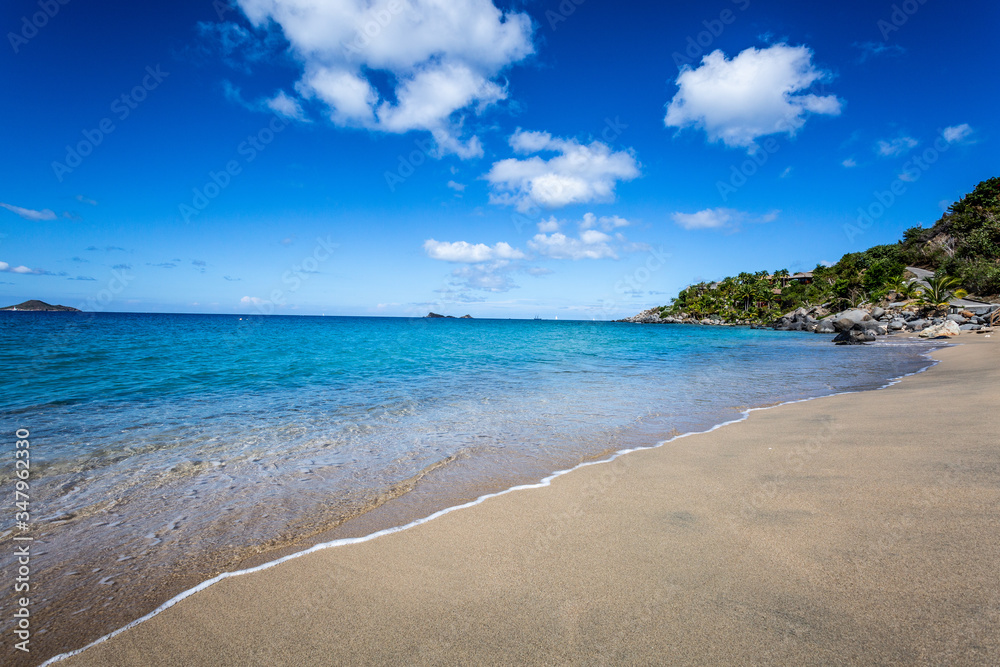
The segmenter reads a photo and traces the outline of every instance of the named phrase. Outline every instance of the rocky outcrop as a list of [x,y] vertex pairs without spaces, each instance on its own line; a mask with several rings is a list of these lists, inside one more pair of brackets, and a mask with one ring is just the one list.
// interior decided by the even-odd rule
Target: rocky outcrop
[[[978,331],[989,325],[988,319],[969,312],[937,317],[922,317],[922,311],[911,302],[900,302],[884,307],[854,308],[832,314],[825,306],[802,307],[781,316],[772,325],[775,330],[813,332],[821,334],[838,334],[834,341],[838,344],[858,344],[876,340],[878,336],[921,332],[924,337],[958,336],[963,331]],[[663,316],[661,308],[652,308],[618,322],[650,324],[688,324],[722,326],[744,325],[763,328],[749,320],[726,321],[719,318],[696,318],[684,313]]]
[[39,300],[31,300],[18,304],[0,309],[4,311],[17,311],[40,312],[82,312],[78,309],[61,305],[52,305]]

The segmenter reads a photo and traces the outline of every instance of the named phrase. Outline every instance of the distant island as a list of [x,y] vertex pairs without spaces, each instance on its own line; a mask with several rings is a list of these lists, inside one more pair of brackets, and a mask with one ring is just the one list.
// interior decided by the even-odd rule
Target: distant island
[[4,308],[0,308],[3,311],[18,311],[41,312],[82,312],[78,309],[61,305],[52,305],[39,300],[30,300],[19,304],[10,306]]
[[457,319],[473,319],[471,315],[467,314],[459,318],[449,315],[443,315],[432,312],[429,312],[424,318],[434,318]]

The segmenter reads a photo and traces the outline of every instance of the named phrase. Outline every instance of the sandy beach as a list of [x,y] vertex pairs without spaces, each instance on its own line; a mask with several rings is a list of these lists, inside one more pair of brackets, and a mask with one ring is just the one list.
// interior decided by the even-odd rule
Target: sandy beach
[[886,389],[825,398],[753,412],[747,420],[557,477],[548,487],[508,493],[404,531],[362,543],[323,550],[257,573],[226,579],[182,601],[144,623],[61,663],[66,665],[461,664],[997,664],[1000,660],[1000,375],[1000,349],[995,338],[967,334],[933,355],[942,363]]

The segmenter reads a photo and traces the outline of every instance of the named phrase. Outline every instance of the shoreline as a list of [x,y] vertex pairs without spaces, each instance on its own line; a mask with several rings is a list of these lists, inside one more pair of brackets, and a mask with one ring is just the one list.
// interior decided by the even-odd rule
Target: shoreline
[[[497,493],[487,494],[467,503],[443,509],[429,516],[402,526],[386,529],[361,537],[347,538],[315,545],[307,549],[244,570],[224,573],[193,588],[172,599],[150,614],[129,624],[83,649],[53,658],[44,664],[72,656],[79,656],[84,651],[99,646],[111,637],[115,637],[130,629],[135,629],[197,592],[204,591],[216,583],[245,574],[257,573],[310,554],[330,550],[334,547],[366,543],[395,534],[414,529],[452,513],[459,509],[466,509],[481,505],[493,499],[511,494],[515,491],[550,487],[555,481],[581,469],[602,464],[611,464],[627,453],[635,453],[639,451],[662,450],[666,444],[674,443],[683,438],[702,437],[715,432],[725,426],[746,422],[753,413],[763,410],[770,411],[771,407],[785,407],[801,403],[812,403],[818,398],[831,399],[840,396],[863,396],[875,393],[875,389],[856,392],[842,392],[837,394],[796,400],[778,405],[746,410],[739,419],[719,424],[706,431],[682,434],[656,444],[624,450],[602,460],[584,462],[570,469],[556,472],[538,483],[519,485]],[[930,351],[925,355],[931,363],[919,371],[893,379],[879,389],[884,389],[897,385],[908,377],[919,374],[936,366],[939,360],[930,359]],[[935,355],[941,352],[941,347],[933,351]]]
[[[578,454],[551,461],[536,457],[522,457],[532,468],[509,465],[516,460],[508,453],[504,469],[494,465],[501,457],[462,456],[458,461],[433,471],[400,496],[380,505],[384,496],[395,494],[395,486],[363,503],[364,512],[338,513],[334,521],[310,521],[318,530],[284,530],[275,539],[216,542],[228,527],[208,525],[214,531],[175,530],[178,517],[190,524],[204,516],[189,509],[187,495],[202,483],[163,487],[160,495],[181,500],[145,523],[158,531],[146,534],[145,539],[164,538],[169,549],[147,551],[147,543],[140,540],[136,547],[116,537],[131,533],[114,528],[121,518],[145,516],[122,502],[107,518],[94,514],[96,526],[70,523],[81,546],[73,545],[57,525],[47,537],[45,551],[39,553],[37,566],[55,586],[40,589],[33,617],[40,633],[32,649],[39,660],[76,649],[131,623],[179,595],[224,572],[243,570],[342,537],[365,537],[384,528],[408,525],[437,511],[476,500],[481,496],[541,480],[584,461],[599,461],[620,450],[640,445],[647,447],[677,433],[698,432],[740,416],[746,406],[768,407],[787,400],[828,394],[837,390],[862,390],[882,386],[891,377],[926,366],[927,343],[904,345],[896,349],[844,352],[804,338],[787,342],[794,353],[804,343],[816,349],[801,348],[804,361],[788,367],[797,374],[791,386],[757,390],[728,382],[721,385],[692,378],[710,400],[702,402],[711,409],[678,410],[674,403],[639,398],[643,411],[625,421],[606,424],[599,417],[573,418],[574,410],[548,411],[556,422],[523,432],[529,445],[572,444]],[[733,338],[706,338],[759,348],[762,358],[752,351],[742,355],[743,361],[772,357],[775,348],[761,340],[784,340],[767,332],[733,332]],[[601,401],[634,392],[644,384],[627,380],[629,387],[608,387],[591,398]],[[243,504],[230,522],[234,535],[254,526],[242,520],[260,507]],[[298,498],[289,491],[279,506],[291,508]],[[564,433],[554,425],[562,422],[572,427]],[[597,407],[592,411],[596,415],[616,412]],[[652,395],[673,393],[651,386]],[[585,418],[591,425],[571,430]],[[131,535],[144,536],[141,523]],[[222,543],[227,549],[201,548]],[[85,545],[95,538],[95,551]],[[660,341],[663,330],[650,338]],[[625,341],[637,338],[626,331]],[[177,549],[187,540],[187,551]],[[661,376],[644,375],[654,382]]]

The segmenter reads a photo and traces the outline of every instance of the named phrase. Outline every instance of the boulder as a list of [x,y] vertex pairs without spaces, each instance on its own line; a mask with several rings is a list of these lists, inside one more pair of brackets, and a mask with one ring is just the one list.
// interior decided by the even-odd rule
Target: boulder
[[816,329],[816,333],[824,334],[835,333],[837,331],[834,326],[833,322],[828,319],[824,319],[818,323]]
[[870,341],[875,340],[875,334],[867,330],[859,324],[849,329],[840,332],[832,341],[838,345],[854,345],[863,344]]
[[875,307],[870,314],[871,318],[878,320],[884,316],[886,312],[883,308],[879,307]]
[[951,337],[960,335],[961,330],[958,324],[951,320],[947,320],[940,324],[934,325],[922,330],[919,336],[925,338],[930,338]]
[[871,315],[866,311],[857,309],[842,312],[835,316],[833,322],[835,328],[839,331],[843,331],[851,329],[855,325],[864,322],[871,321]]
[[975,324],[964,324],[959,327],[961,331],[976,331],[982,328],[981,325]]
[[968,318],[961,314],[949,314],[946,319],[950,321],[954,322],[960,325],[968,323]]
[[968,319],[974,317],[975,315],[976,314],[971,311],[967,310],[962,310],[959,314]]
[[904,320],[899,319],[891,321],[888,325],[888,329],[891,331],[898,331],[903,330],[906,324]]

